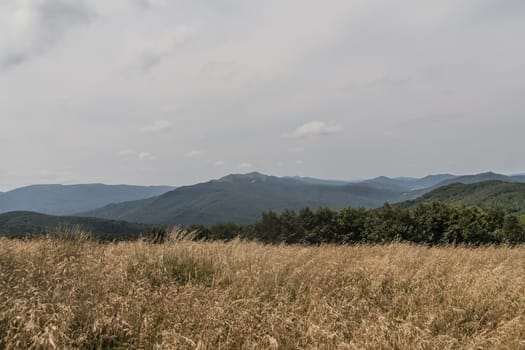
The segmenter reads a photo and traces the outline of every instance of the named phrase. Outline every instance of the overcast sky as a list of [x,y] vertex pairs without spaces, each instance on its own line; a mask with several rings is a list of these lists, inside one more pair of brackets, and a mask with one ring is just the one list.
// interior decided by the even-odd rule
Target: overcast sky
[[89,182],[180,185],[194,183],[232,173],[255,171],[278,175],[298,175],[343,179],[354,179],[379,176],[415,176],[446,172],[461,174],[491,170],[508,173],[525,172],[525,0],[330,0],[326,1],[292,0],[1,0],[0,11],[0,191],[35,183],[84,183]]

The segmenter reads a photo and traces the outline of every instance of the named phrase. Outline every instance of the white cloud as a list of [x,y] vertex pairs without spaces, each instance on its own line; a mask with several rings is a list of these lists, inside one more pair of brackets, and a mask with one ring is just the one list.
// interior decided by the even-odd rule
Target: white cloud
[[203,155],[203,151],[197,150],[191,150],[185,155],[189,158],[194,158],[199,157]]
[[173,123],[163,120],[158,120],[160,121],[156,121],[153,123],[142,127],[140,131],[144,133],[158,133],[162,132],[167,131],[173,128]]
[[282,135],[287,138],[296,138],[311,137],[325,135],[336,134],[342,131],[342,127],[338,125],[328,124],[324,122],[320,121],[312,121],[302,125],[290,133]]
[[223,161],[221,160],[217,160],[219,161],[214,162],[214,166],[220,167],[225,165],[226,163]]
[[244,163],[240,163],[238,166],[239,169],[248,169],[253,167],[253,165],[252,164],[247,162],[242,162]]
[[127,149],[125,150],[118,151],[116,155],[119,157],[126,158],[132,158],[142,160],[156,160],[158,157],[150,152],[144,151],[137,152],[137,151]]
[[153,160],[157,159],[157,156],[152,154],[149,152],[142,151],[144,152],[139,152],[137,155],[138,159],[143,160]]

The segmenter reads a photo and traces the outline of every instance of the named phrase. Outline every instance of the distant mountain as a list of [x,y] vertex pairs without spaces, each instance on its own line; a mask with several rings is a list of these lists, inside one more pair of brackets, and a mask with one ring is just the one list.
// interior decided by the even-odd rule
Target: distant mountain
[[418,179],[415,180],[412,187],[413,190],[417,190],[429,188],[433,187],[442,183],[445,181],[451,181],[457,178],[458,178],[458,176],[450,174],[438,174],[436,175],[429,175],[425,177]]
[[489,181],[517,182],[523,182],[520,176],[508,176],[491,172],[482,173],[473,175],[457,176],[440,182],[430,187],[441,187],[449,184],[456,183],[469,184],[482,182]]
[[15,211],[29,211],[55,215],[71,215],[79,212],[91,210],[108,204],[141,199],[160,195],[174,189],[174,187],[164,186],[140,186],[118,185],[86,184],[84,185],[37,185],[20,188],[0,194],[0,213]]
[[272,210],[278,212],[288,209],[297,210],[308,206],[313,209],[324,206],[336,209],[361,206],[369,209],[381,206],[386,202],[393,203],[416,199],[433,190],[456,183],[470,184],[488,181],[503,181],[509,183],[525,182],[525,175],[507,176],[490,172],[473,175],[458,176],[449,174],[431,175],[421,178],[400,177],[396,178],[382,177],[356,182],[340,180],[327,180],[304,177],[281,177],[269,176],[254,172],[247,174],[232,174],[216,180],[175,189],[170,187],[113,186],[101,185],[75,185],[71,186],[51,185],[32,186],[0,194],[0,213],[15,210],[25,210],[57,215],[74,215],[155,224],[175,225],[208,224],[229,221],[240,223],[250,223],[259,219],[262,212]]
[[[413,206],[422,203],[437,201],[473,206],[488,207],[499,207],[513,213],[525,213],[525,183],[516,183],[497,181],[488,181],[468,184],[460,183],[455,183],[443,186],[425,194],[420,198],[403,203],[402,206]],[[473,180],[470,176],[467,180]]]
[[53,216],[31,212],[19,211],[0,214],[0,235],[9,236],[17,236],[29,234],[49,233],[54,231],[58,228],[71,227],[75,226],[85,231],[100,235],[114,236],[131,235],[135,235],[148,232],[150,227],[146,225],[119,221],[80,217],[67,217]]
[[459,177],[454,175],[448,174],[440,174],[436,175],[431,175],[421,178],[413,178],[407,177],[391,178],[383,176],[372,179],[362,181],[361,183],[365,183],[370,185],[386,187],[393,187],[406,190],[407,191],[420,190],[432,187],[437,185],[442,182],[457,178]]
[[305,177],[295,176],[293,177],[285,177],[288,178],[298,180],[307,183],[311,184],[324,185],[334,185],[338,186],[348,184],[353,182],[341,180],[331,180],[314,178],[310,177]]
[[240,223],[249,223],[258,220],[262,212],[271,210],[279,212],[285,209],[317,208],[323,206],[338,209],[350,206],[361,206],[369,208],[381,206],[386,202],[395,202],[415,198],[411,193],[398,189],[377,188],[376,186],[361,183],[339,185],[310,183],[302,179],[273,177],[257,173],[229,175],[217,180],[190,186],[181,187],[157,197],[149,199],[109,205],[95,210],[82,213],[80,215],[145,223],[173,225],[210,224],[229,221]]

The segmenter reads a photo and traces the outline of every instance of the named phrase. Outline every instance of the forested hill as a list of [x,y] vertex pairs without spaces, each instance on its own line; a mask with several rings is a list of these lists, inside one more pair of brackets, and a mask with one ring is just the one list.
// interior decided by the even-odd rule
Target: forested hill
[[53,216],[31,212],[18,211],[8,213],[0,214],[0,235],[9,236],[17,236],[29,234],[37,234],[57,231],[63,229],[68,229],[73,227],[77,227],[81,230],[99,235],[108,235],[109,237],[128,236],[135,236],[142,233],[146,233],[150,230],[150,226],[142,224],[131,223],[122,221],[109,220],[93,218]]
[[491,172],[465,176],[456,176],[448,174],[433,175],[422,178],[392,178],[382,177],[355,183],[340,181],[305,178],[275,177],[254,172],[247,174],[235,174],[226,176],[220,179],[194,185],[181,187],[157,197],[141,200],[108,205],[97,209],[80,213],[79,215],[146,223],[172,225],[212,224],[231,221],[237,223],[252,223],[258,220],[264,211],[282,212],[286,209],[297,210],[307,207],[314,209],[325,206],[334,209],[349,207],[377,208],[382,206],[385,202],[394,203],[415,199],[428,192],[450,181],[467,183],[498,179],[504,179],[509,182],[520,182],[524,177],[513,177],[497,174]]
[[344,184],[324,184],[308,182],[302,179],[286,178],[265,175],[257,173],[229,175],[220,179],[191,186],[180,187],[175,190],[154,198],[111,205],[80,214],[87,216],[147,223],[172,225],[211,224],[232,221],[238,223],[252,223],[260,218],[262,212],[272,210],[278,212],[288,209],[298,210],[305,207],[316,208],[325,206],[335,209],[360,206],[370,208],[378,207],[387,202],[396,202],[414,198],[415,195],[397,187],[389,188],[375,184],[352,183]]
[[483,182],[470,184],[456,183],[450,184],[439,188],[425,194],[416,200],[411,200],[401,205],[409,207],[422,203],[427,203],[436,201],[459,204],[470,206],[491,207],[497,207],[512,213],[516,213],[520,214],[525,213],[525,183],[514,183],[499,181],[487,181]]

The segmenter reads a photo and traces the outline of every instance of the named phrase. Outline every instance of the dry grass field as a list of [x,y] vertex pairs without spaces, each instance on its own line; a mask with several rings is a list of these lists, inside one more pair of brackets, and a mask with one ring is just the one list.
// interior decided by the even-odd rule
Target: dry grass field
[[0,239],[0,349],[441,349],[525,349],[525,247],[499,247],[468,248],[412,246],[408,244],[304,247],[300,246],[272,246],[236,241],[228,243],[175,240],[162,245],[137,242],[102,244],[80,239],[74,240],[44,238],[31,241]]

